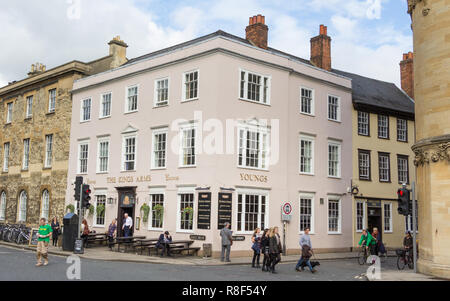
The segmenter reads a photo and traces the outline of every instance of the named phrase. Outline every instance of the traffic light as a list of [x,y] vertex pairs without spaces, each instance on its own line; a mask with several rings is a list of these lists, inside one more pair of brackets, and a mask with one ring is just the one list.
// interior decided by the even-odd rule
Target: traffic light
[[398,213],[402,215],[406,216],[410,215],[411,208],[410,203],[411,205],[410,198],[410,193],[408,189],[404,188],[400,188],[397,193],[398,195]]
[[81,203],[81,207],[84,208],[89,209],[90,205],[89,201],[91,200],[90,194],[91,194],[90,186],[85,184],[82,185]]
[[75,192],[74,196],[74,200],[77,202],[81,201],[80,200],[80,196],[81,188],[83,181],[83,177],[76,177],[74,191]]

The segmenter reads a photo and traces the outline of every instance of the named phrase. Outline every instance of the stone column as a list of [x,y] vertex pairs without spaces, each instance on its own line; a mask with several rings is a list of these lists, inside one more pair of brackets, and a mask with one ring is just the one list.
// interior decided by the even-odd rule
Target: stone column
[[417,197],[419,204],[419,257],[418,266],[419,272],[427,274],[450,279],[450,21],[450,8],[448,0],[408,0],[408,11],[411,15],[414,40],[414,88],[416,120],[416,142],[412,148],[416,156],[414,162],[417,168]]

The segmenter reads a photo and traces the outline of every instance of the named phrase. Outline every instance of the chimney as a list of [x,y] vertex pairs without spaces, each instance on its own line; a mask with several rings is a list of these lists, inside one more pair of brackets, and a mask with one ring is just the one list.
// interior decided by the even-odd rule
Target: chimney
[[111,63],[111,69],[116,68],[122,65],[127,62],[126,53],[126,48],[128,48],[128,46],[124,41],[120,39],[120,36],[116,36],[107,44],[111,47],[109,49],[109,53],[112,57],[113,55],[113,60]]
[[407,53],[403,54],[403,59],[400,63],[401,79],[401,87],[405,92],[407,94],[413,99],[414,99],[414,72],[413,59],[413,55],[412,51]]
[[33,76],[42,73],[46,71],[46,66],[40,63],[36,63],[31,65],[31,70],[28,74],[28,76]]
[[331,72],[331,38],[327,34],[327,26],[320,25],[320,31],[319,35],[311,39],[311,57],[310,62],[315,66],[326,70]]
[[254,16],[249,18],[249,24],[246,28],[246,38],[251,44],[260,48],[267,49],[268,47],[268,27],[265,23],[265,16],[260,15]]

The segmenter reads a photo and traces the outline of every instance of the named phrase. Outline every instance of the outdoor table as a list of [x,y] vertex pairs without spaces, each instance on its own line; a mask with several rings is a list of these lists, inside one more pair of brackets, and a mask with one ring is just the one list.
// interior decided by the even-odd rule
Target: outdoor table
[[118,246],[117,250],[119,253],[120,249],[120,245],[122,244],[125,244],[125,246],[129,245],[135,242],[139,239],[144,239],[147,237],[143,236],[133,236],[131,237],[116,237],[116,243]]
[[143,252],[143,247],[146,246],[156,245],[159,239],[138,239],[135,241],[136,245],[135,247],[140,247],[141,252],[141,256]]

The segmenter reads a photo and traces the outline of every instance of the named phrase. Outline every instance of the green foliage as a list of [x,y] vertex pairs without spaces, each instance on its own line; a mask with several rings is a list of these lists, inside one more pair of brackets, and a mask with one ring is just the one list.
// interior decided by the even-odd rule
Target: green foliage
[[153,209],[155,212],[155,218],[159,220],[161,224],[162,224],[164,212],[164,208],[163,205],[159,204],[156,204],[153,208]]
[[101,204],[97,206],[96,211],[97,217],[101,217],[104,216],[105,210],[105,205]]
[[190,225],[192,225],[193,219],[193,211],[194,211],[192,207],[186,207],[182,212],[184,215],[184,219],[186,219],[186,215],[188,215],[189,226]]
[[67,212],[67,210],[71,212],[69,213],[74,213],[75,211],[75,206],[73,204],[69,204],[70,205],[67,205],[66,210]]
[[91,205],[90,206],[88,210],[89,210],[89,216],[92,216],[94,214],[95,210],[95,206]]
[[148,220],[150,209],[150,208],[145,202],[141,207],[140,209],[142,217],[143,222],[147,222]]

